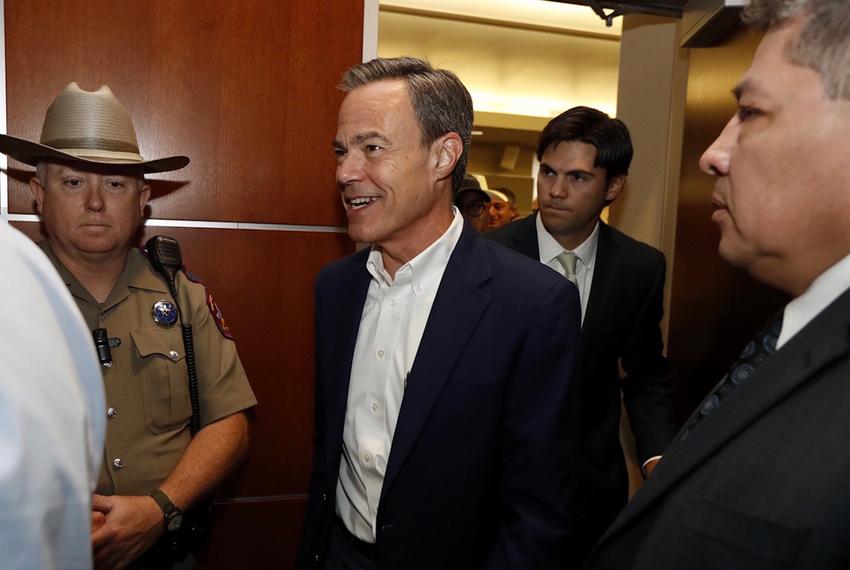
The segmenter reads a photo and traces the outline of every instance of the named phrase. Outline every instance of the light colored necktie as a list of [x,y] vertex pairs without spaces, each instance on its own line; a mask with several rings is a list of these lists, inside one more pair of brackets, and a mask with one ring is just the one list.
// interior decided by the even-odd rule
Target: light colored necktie
[[576,270],[576,266],[578,258],[574,252],[565,251],[560,254],[556,258],[565,271],[565,277],[571,282],[577,286]]

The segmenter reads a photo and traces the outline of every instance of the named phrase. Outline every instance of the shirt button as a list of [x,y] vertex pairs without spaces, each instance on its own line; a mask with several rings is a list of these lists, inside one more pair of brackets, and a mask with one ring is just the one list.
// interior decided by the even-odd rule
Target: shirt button
[[368,463],[367,464],[371,462],[371,458],[370,454],[366,453],[363,455],[363,459],[364,463]]
[[113,418],[117,416],[117,409],[113,407],[109,407],[111,408],[108,408],[106,413],[108,418]]
[[380,406],[378,402],[373,402],[371,406],[371,408],[373,412],[377,412],[379,410]]
[[173,350],[171,351],[170,351],[169,355],[171,358],[171,359],[176,361],[179,357],[179,353]]
[[397,305],[398,301],[397,299],[392,299],[390,303],[392,305],[390,306],[394,306]]
[[377,351],[377,355],[379,358],[383,358],[384,355],[384,351],[383,350],[379,350]]
[[116,470],[121,470],[124,466],[123,460],[119,458],[115,458],[113,461],[113,465]]

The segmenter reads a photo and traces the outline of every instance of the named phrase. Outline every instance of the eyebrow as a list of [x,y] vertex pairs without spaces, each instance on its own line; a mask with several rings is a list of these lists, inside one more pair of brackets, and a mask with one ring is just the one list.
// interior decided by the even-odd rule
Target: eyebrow
[[[594,176],[594,172],[581,169],[572,169],[564,173],[570,175],[580,174],[584,174],[590,176]],[[541,168],[544,167],[554,172],[558,171],[546,162],[541,162],[540,165]]]
[[[359,145],[370,139],[376,139],[383,143],[389,143],[389,140],[382,134],[376,131],[370,131],[365,133],[359,134],[354,137],[350,141],[352,145]],[[335,138],[334,143],[334,148],[340,148],[345,146],[342,142]]]
[[746,84],[738,84],[732,89],[732,93],[737,101],[740,101],[742,95],[746,88]]
[[737,85],[732,89],[732,94],[738,102],[746,93],[751,92],[762,95],[766,95],[765,91],[759,85],[748,78],[745,78]]

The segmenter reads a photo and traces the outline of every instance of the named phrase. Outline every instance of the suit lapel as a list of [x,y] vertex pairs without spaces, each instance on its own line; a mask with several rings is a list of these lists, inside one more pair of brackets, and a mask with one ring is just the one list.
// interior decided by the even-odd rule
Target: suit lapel
[[600,221],[599,237],[594,270],[587,310],[582,328],[582,343],[584,349],[598,325],[599,315],[603,313],[606,300],[613,299],[617,296],[612,294],[612,289],[617,281],[617,276],[619,264],[616,262],[618,249],[612,238],[610,227]]
[[382,491],[383,496],[391,486],[413,445],[431,409],[438,398],[468,340],[490,301],[490,296],[480,289],[479,285],[488,279],[490,275],[487,249],[483,241],[469,225],[465,224],[463,233],[450,259],[442,279],[411,369],[399,414]]
[[603,538],[600,545],[625,528],[656,502],[664,493],[752,423],[767,412],[830,362],[850,353],[850,328],[847,317],[850,312],[850,291],[847,291],[819,315],[758,369],[749,382],[738,387],[713,414],[703,419],[683,441],[681,431],[665,452],[661,462]]
[[515,250],[538,261],[540,260],[536,226],[536,220],[538,213],[522,219],[511,224],[514,228],[511,238]]
[[348,297],[337,315],[336,326],[338,333],[337,342],[341,352],[332,362],[333,371],[329,376],[329,385],[327,389],[328,406],[326,452],[329,473],[338,469],[353,357],[362,314],[371,279],[366,266],[367,252],[352,258],[353,270],[349,273],[350,277],[348,284],[342,289]]

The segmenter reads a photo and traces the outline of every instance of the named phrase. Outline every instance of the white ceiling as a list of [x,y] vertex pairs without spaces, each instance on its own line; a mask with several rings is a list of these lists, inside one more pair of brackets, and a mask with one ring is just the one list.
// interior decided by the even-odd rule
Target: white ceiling
[[[565,14],[576,10],[592,22],[596,17],[588,8],[535,0],[384,0],[380,6],[378,37],[378,54],[383,57],[409,55],[426,58],[434,65],[455,71],[471,92],[476,110],[476,124],[482,124],[481,117],[491,117],[490,126],[538,130],[548,119],[573,106],[580,105],[594,106],[614,116],[616,109],[619,51],[619,37],[574,29],[578,24],[557,28],[552,24],[567,26]],[[483,10],[484,4],[489,17],[479,17],[473,9]],[[563,16],[557,19],[550,13],[553,8]],[[548,22],[545,27],[539,24],[540,17]],[[604,24],[596,18],[595,23],[604,28]]]
[[595,34],[612,37],[619,37],[621,32],[621,19],[614,19],[612,27],[608,28],[605,24],[589,7],[539,0],[380,0],[381,9],[390,9],[441,16],[450,15],[457,18],[464,18],[552,29],[556,30]]

